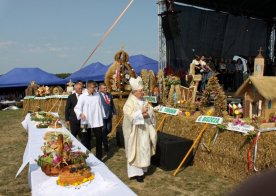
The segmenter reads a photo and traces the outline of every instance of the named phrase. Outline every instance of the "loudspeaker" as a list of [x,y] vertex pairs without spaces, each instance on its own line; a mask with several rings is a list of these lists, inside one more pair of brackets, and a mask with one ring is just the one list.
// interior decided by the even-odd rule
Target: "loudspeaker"
[[167,40],[171,40],[178,36],[180,34],[180,30],[178,24],[178,19],[177,12],[165,12],[160,15],[162,20],[162,27],[164,35]]
[[117,129],[116,134],[116,138],[117,146],[121,148],[125,148],[124,139],[123,133],[122,126],[118,126]]
[[[160,132],[158,132],[158,139],[156,153],[152,158],[151,161],[152,164],[162,169],[167,171],[176,169],[192,145],[193,141],[188,139],[182,138],[164,133]],[[192,163],[193,159],[193,153],[191,153],[188,157],[183,165],[185,167]]]

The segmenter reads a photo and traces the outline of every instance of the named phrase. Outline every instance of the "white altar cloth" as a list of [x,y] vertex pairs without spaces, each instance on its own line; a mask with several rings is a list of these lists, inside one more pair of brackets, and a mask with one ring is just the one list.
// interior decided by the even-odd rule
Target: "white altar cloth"
[[[35,127],[35,122],[30,120],[30,116],[31,115],[27,114],[24,121],[23,120],[22,125],[28,132],[28,140],[23,157],[23,162],[16,175],[19,175],[26,165],[29,163],[29,184],[32,191],[32,195],[37,196],[47,195],[56,196],[54,195],[60,196],[64,195],[69,196],[80,195],[84,196],[109,195],[122,195],[126,196],[130,195],[136,195],[133,191],[122,182],[117,176],[112,173],[104,163],[98,160],[91,152],[86,160],[95,176],[95,179],[88,183],[83,184],[78,187],[63,187],[56,184],[57,177],[50,177],[44,174],[39,166],[36,164],[35,159],[37,159],[39,155],[42,155],[41,146],[43,146],[44,140],[43,138],[45,133],[48,131],[53,131],[55,130],[50,128],[44,129],[39,129]],[[87,149],[64,127],[54,131],[60,131],[69,134],[73,142],[73,148],[80,148],[80,150],[85,152]]]

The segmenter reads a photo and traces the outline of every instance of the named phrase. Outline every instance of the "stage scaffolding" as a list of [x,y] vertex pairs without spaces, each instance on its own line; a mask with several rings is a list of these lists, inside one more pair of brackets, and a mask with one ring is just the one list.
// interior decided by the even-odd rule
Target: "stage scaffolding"
[[167,61],[166,56],[167,58],[166,51],[166,40],[163,32],[162,25],[162,19],[160,15],[162,13],[166,11],[167,11],[166,2],[166,0],[159,0],[157,1],[158,9],[158,40],[159,58],[159,69],[163,69],[162,70],[166,67]]

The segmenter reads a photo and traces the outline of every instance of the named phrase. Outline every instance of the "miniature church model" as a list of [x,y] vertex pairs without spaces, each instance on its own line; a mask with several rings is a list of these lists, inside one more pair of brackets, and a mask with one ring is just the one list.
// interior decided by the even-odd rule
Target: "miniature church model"
[[234,95],[243,97],[244,117],[249,117],[258,116],[263,118],[268,121],[270,116],[276,112],[276,76],[264,76],[264,68],[265,64],[264,62],[264,58],[261,53],[263,51],[260,49],[258,54],[255,59],[254,64],[254,71],[253,76],[249,76],[249,77],[240,87]]

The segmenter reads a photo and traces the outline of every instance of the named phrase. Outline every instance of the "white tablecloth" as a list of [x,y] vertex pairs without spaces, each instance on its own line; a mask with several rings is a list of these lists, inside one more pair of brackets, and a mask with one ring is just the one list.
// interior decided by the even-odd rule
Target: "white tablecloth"
[[[36,164],[35,159],[37,159],[39,155],[42,155],[41,146],[43,146],[44,140],[43,138],[45,133],[54,129],[39,129],[35,127],[35,122],[30,120],[30,115],[28,114],[25,119],[22,123],[23,127],[28,131],[28,141],[23,157],[23,162],[16,175],[20,174],[24,167],[29,163],[29,184],[32,190],[32,195],[45,195],[49,195],[53,196],[56,195],[60,196],[64,195],[68,196],[75,195],[83,195],[81,196],[91,195],[95,196],[96,195],[137,195],[128,187],[115,175],[110,171],[106,165],[99,160],[91,153],[87,159],[87,161],[92,171],[95,175],[95,179],[89,183],[87,183],[77,188],[73,187],[63,187],[56,184],[57,177],[50,177],[44,174],[39,166]],[[80,148],[80,150],[85,152],[87,150],[67,129],[63,127],[63,128],[55,130],[65,132],[70,135],[73,142],[73,148]]]

